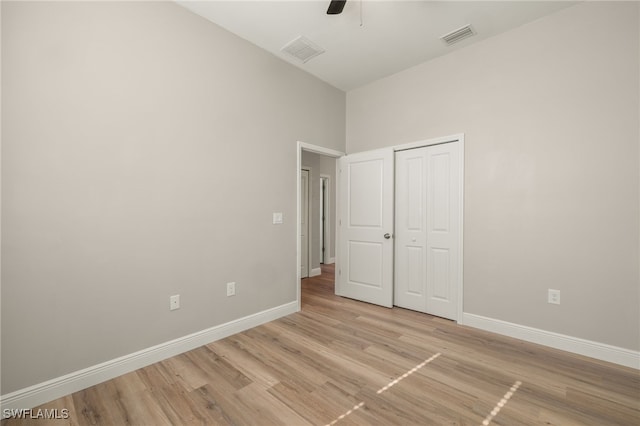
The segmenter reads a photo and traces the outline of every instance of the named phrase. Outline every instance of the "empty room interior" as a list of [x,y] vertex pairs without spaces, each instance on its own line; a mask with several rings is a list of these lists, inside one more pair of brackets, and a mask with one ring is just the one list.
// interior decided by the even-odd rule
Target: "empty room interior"
[[422,425],[461,424],[640,425],[640,1],[607,1],[7,1],[1,1],[1,168],[0,399],[3,425],[150,425],[173,424],[269,425]]

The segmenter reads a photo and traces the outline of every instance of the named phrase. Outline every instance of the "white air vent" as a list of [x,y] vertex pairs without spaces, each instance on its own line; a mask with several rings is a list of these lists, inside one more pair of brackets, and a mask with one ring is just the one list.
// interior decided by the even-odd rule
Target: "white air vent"
[[306,38],[301,36],[289,42],[280,50],[290,55],[303,63],[305,63],[309,60],[325,52],[325,50],[321,48]]
[[445,44],[450,45],[472,36],[476,34],[471,25],[467,25],[440,37],[445,43]]

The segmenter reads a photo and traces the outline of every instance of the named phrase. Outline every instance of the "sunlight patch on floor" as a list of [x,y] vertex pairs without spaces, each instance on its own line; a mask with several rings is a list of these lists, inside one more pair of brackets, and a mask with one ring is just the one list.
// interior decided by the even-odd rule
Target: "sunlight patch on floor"
[[506,404],[509,400],[522,384],[520,381],[516,381],[510,389],[496,405],[489,415],[483,420],[482,425],[484,426],[488,426],[492,420]]

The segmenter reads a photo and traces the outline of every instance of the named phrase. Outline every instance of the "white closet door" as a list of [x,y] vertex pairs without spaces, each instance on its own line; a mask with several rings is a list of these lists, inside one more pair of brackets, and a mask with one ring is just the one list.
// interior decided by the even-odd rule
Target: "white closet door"
[[394,305],[410,309],[424,312],[426,308],[426,200],[427,177],[426,164],[426,149],[422,148],[397,152],[395,157],[396,165],[395,197],[396,201],[395,270]]
[[393,150],[385,149],[348,155],[339,159],[340,179],[339,229],[340,237],[339,252],[336,277],[336,294],[367,302],[389,307],[393,305],[393,242],[392,238],[393,226]]
[[461,183],[460,178],[461,157],[458,143],[453,142],[405,151],[396,152],[396,250],[395,305],[451,319],[458,319],[458,302],[460,247],[460,226],[462,214],[460,202]]
[[462,215],[460,199],[461,184],[460,175],[461,160],[460,156],[459,143],[449,143],[427,147],[427,224],[426,228],[427,254],[427,312],[439,316],[451,319],[457,319],[458,293],[460,279],[459,272],[460,246],[460,227]]

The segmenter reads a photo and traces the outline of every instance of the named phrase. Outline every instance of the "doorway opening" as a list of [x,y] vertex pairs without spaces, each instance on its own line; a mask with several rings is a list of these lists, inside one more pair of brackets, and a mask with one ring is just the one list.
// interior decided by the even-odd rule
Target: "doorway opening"
[[[296,268],[297,272],[297,299],[298,309],[300,309],[301,297],[301,279],[306,276],[311,277],[322,274],[321,263],[326,265],[333,263],[336,255],[335,243],[336,239],[335,220],[338,204],[335,198],[336,191],[333,187],[337,181],[336,170],[336,159],[345,155],[342,152],[298,141],[297,150],[297,245]],[[309,171],[308,177],[309,187],[308,196],[309,202],[307,211],[309,212],[307,223],[310,229],[305,242],[303,240],[303,216],[304,212],[303,201],[303,168]],[[303,257],[307,259],[307,276],[302,272]],[[326,185],[325,189],[321,189],[321,177]],[[325,214],[321,215],[321,204]],[[309,248],[305,255],[305,247]],[[320,219],[324,216],[324,220]]]

